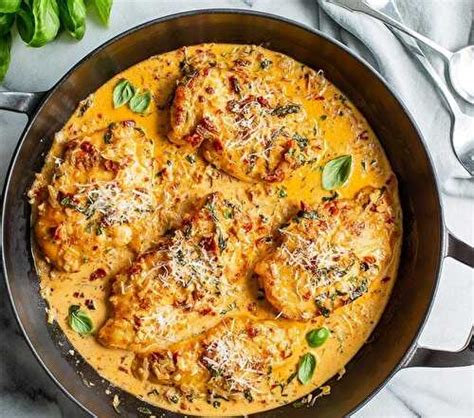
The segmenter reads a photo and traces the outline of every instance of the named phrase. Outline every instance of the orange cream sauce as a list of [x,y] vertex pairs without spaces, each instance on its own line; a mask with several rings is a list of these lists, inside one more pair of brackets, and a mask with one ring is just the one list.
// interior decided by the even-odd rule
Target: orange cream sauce
[[[226,196],[249,205],[249,194],[259,201],[260,210],[268,216],[272,226],[276,227],[297,211],[302,201],[311,206],[318,204],[331,193],[321,187],[321,171],[326,161],[347,153],[353,157],[352,171],[348,182],[337,191],[341,198],[351,198],[365,186],[382,187],[393,174],[388,161],[376,137],[364,118],[333,84],[321,77],[323,100],[305,97],[304,92],[304,81],[299,79],[301,64],[280,54],[262,49],[266,57],[277,64],[271,70],[296,77],[287,95],[297,97],[324,138],[325,147],[323,157],[316,163],[301,167],[281,184],[254,184],[246,183],[218,173],[198,156],[192,164],[184,157],[190,152],[171,144],[167,139],[169,111],[168,105],[180,75],[179,64],[184,58],[203,50],[214,53],[217,61],[229,59],[245,46],[216,44],[190,47],[153,57],[130,68],[111,79],[90,96],[90,105],[85,112],[76,111],[58,135],[47,158],[45,166],[37,181],[37,186],[47,183],[56,157],[60,157],[60,142],[67,138],[74,138],[107,127],[110,123],[123,120],[134,120],[154,142],[154,156],[158,167],[167,165],[172,167],[167,183],[156,186],[156,195],[162,206],[162,212],[150,222],[150,229],[157,239],[168,228],[177,225],[190,202],[212,191],[221,191]],[[107,293],[109,279],[119,270],[129,265],[134,255],[128,250],[115,251],[113,256],[90,257],[88,249],[84,249],[84,265],[79,273],[61,273],[50,267],[39,252],[36,257],[42,292],[49,305],[49,319],[58,323],[74,347],[102,376],[113,384],[151,404],[188,414],[209,415],[240,415],[273,408],[293,401],[322,386],[330,378],[340,372],[366,341],[381,316],[396,278],[401,235],[393,251],[393,258],[390,266],[370,288],[369,292],[352,303],[337,310],[327,318],[320,317],[308,322],[294,322],[279,318],[284,327],[298,327],[302,338],[295,342],[295,352],[312,352],[318,361],[311,383],[304,385],[295,382],[286,390],[287,396],[281,397],[278,389],[263,401],[248,403],[222,402],[218,409],[203,401],[170,403],[161,394],[165,388],[135,378],[129,370],[135,354],[120,350],[106,348],[98,343],[93,336],[81,337],[67,325],[69,305],[80,305],[92,319],[97,331],[108,316]],[[133,113],[126,105],[115,110],[112,99],[113,90],[119,80],[125,78],[141,90],[150,89],[154,100],[144,115]],[[325,325],[331,332],[330,338],[320,348],[309,348],[304,338],[306,331]],[[244,306],[255,301],[257,284],[252,284],[241,295],[238,305],[246,313]],[[274,318],[278,315],[263,301],[252,315],[262,318]],[[104,280],[89,280],[91,272],[106,264],[108,275]],[[95,310],[87,310],[85,300],[93,300]],[[281,372],[283,380],[294,372],[293,368]],[[287,196],[281,197],[279,192],[283,187]]]

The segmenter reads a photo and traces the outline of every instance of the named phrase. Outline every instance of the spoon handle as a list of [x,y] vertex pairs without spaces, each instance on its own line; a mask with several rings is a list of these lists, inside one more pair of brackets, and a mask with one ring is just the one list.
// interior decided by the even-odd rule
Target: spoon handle
[[448,61],[453,54],[449,51],[430,39],[404,25],[387,15],[371,7],[364,0],[327,0],[328,2],[342,7],[354,12],[361,12],[377,19],[388,25],[397,29],[421,42],[441,55]]

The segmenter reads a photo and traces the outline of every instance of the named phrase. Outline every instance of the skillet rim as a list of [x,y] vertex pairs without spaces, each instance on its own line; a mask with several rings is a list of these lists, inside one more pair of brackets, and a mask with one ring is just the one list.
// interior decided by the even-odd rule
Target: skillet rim
[[414,129],[421,143],[428,165],[429,173],[432,177],[440,218],[439,231],[440,241],[438,261],[433,285],[429,302],[423,317],[407,350],[380,384],[378,384],[370,394],[346,414],[351,415],[358,411],[364,406],[389,383],[397,372],[404,368],[419,346],[418,341],[430,315],[439,286],[441,270],[446,253],[447,233],[438,177],[434,167],[433,161],[421,131],[413,116],[404,103],[399,95],[370,64],[342,43],[317,29],[291,19],[271,13],[245,9],[227,8],[207,8],[174,13],[160,17],[140,24],[120,33],[97,47],[82,58],[65,73],[44,96],[39,105],[28,117],[28,121],[15,147],[7,170],[1,198],[0,227],[1,237],[0,241],[2,270],[7,289],[9,300],[17,323],[29,347],[37,360],[46,373],[65,395],[84,411],[92,416],[96,416],[89,409],[75,398],[51,372],[36,349],[23,325],[14,300],[6,267],[3,242],[7,239],[4,234],[4,216],[8,192],[12,173],[17,161],[18,153],[38,115],[58,89],[82,64],[112,44],[132,34],[148,27],[167,21],[195,15],[220,14],[245,15],[274,20],[302,29],[311,35],[320,37],[337,47],[357,61],[376,78],[396,101]]

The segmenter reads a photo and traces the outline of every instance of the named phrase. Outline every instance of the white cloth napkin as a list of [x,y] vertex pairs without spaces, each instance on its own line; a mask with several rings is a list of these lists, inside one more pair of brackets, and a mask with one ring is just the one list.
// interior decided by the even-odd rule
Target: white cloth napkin
[[[432,51],[420,45],[423,55],[418,59],[404,47],[399,38],[382,23],[370,17],[344,9],[325,0],[319,0],[319,26],[322,31],[341,41],[374,67],[399,94],[419,126],[435,164],[435,168],[443,191],[448,194],[474,198],[474,180],[460,164],[451,148],[450,135],[451,118],[444,102],[420,61],[433,66],[444,81],[442,60]],[[437,42],[448,49],[455,50],[474,42],[474,0],[365,0],[371,5]],[[465,113],[474,116],[474,107],[459,99],[458,103]],[[406,37],[402,37],[409,42],[413,42]]]

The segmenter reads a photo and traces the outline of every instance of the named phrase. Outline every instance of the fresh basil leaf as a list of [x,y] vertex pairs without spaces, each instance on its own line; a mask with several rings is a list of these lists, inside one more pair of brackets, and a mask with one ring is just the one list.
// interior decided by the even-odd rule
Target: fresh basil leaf
[[21,3],[21,0],[0,0],[0,13],[14,13],[18,11],[20,7]]
[[322,174],[322,187],[327,190],[332,190],[341,187],[346,182],[349,177],[351,172],[352,162],[352,156],[348,155],[343,155],[332,160],[327,163],[324,167]]
[[84,0],[57,0],[58,2],[60,19],[63,26],[68,32],[71,36],[78,40],[82,39],[84,35],[86,26],[86,8]]
[[6,34],[10,33],[10,31],[14,22],[15,18],[15,14],[5,13],[0,13],[0,36],[8,35]]
[[309,346],[314,348],[323,345],[328,338],[330,334],[329,330],[325,327],[323,327],[318,329],[314,329],[310,331],[306,334],[306,339]]
[[136,113],[144,113],[148,108],[150,104],[151,100],[151,94],[149,90],[147,90],[142,93],[138,92],[134,95],[130,101],[129,105],[131,110]]
[[113,92],[113,100],[114,108],[118,108],[129,102],[135,94],[135,89],[129,81],[125,79],[121,79],[117,84]]
[[10,54],[12,38],[10,33],[0,36],[0,82],[3,81],[8,69],[10,62]]
[[21,37],[25,43],[32,47],[40,47],[53,40],[56,36],[60,28],[59,9],[56,0],[27,0],[22,2],[20,10],[17,13],[17,26]]
[[316,359],[313,354],[309,353],[305,353],[300,359],[298,366],[298,371],[297,376],[299,381],[303,384],[307,384],[311,379],[313,375],[316,365]]
[[99,17],[101,21],[104,25],[108,25],[113,0],[94,0],[94,4],[96,8]]
[[83,336],[88,335],[93,331],[93,325],[92,321],[86,312],[82,311],[78,305],[71,305],[69,309],[69,314],[68,321],[71,328],[76,332]]

